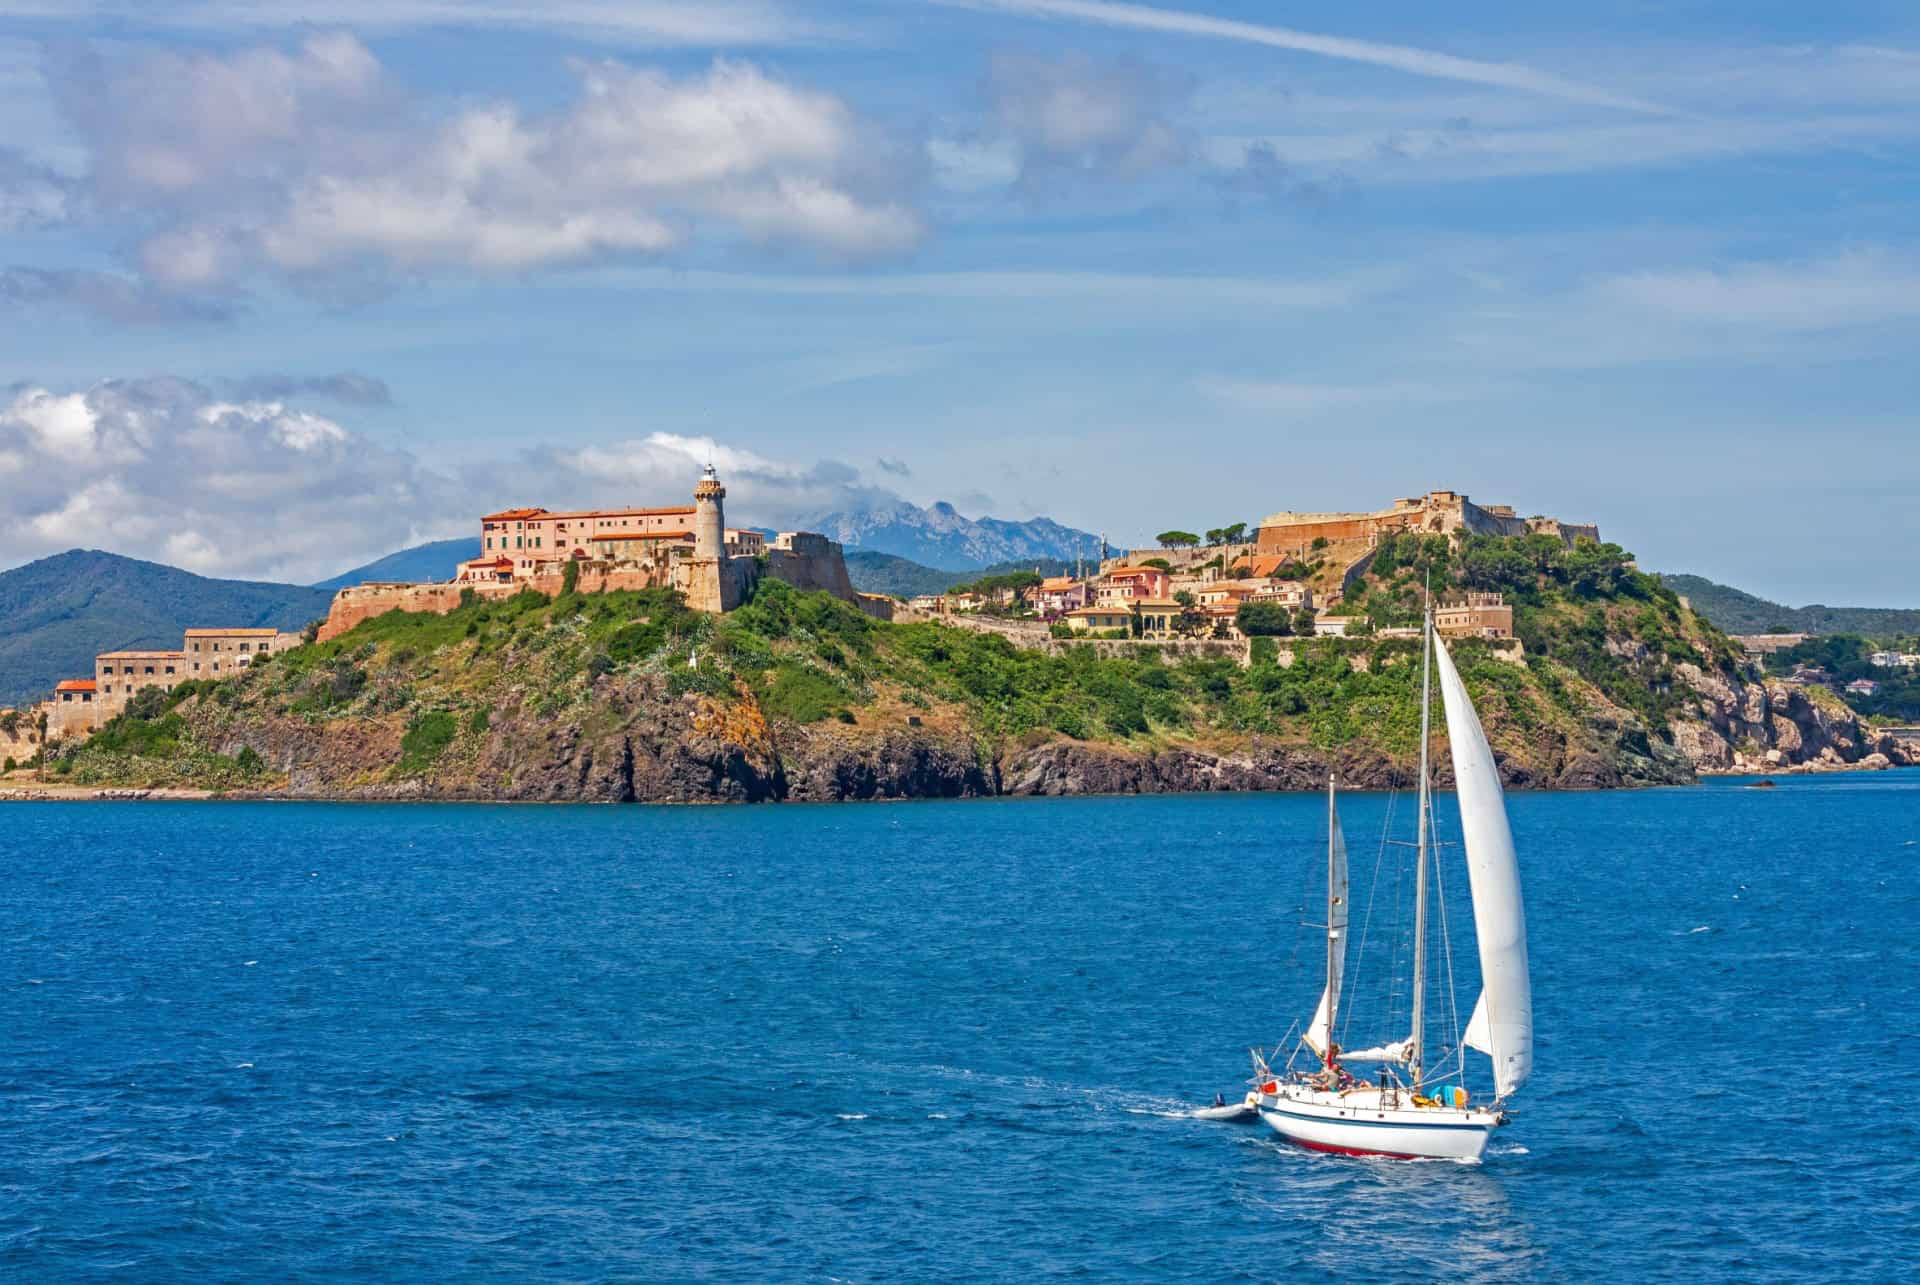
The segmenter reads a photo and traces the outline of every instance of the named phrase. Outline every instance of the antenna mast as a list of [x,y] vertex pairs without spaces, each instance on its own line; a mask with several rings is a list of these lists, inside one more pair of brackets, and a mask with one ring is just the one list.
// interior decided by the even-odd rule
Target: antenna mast
[[1409,1059],[1413,1087],[1417,1092],[1422,1084],[1425,969],[1425,944],[1427,901],[1427,877],[1431,808],[1431,789],[1429,760],[1433,617],[1429,586],[1424,610],[1420,734],[1418,829],[1414,942],[1412,984],[1412,1012]]

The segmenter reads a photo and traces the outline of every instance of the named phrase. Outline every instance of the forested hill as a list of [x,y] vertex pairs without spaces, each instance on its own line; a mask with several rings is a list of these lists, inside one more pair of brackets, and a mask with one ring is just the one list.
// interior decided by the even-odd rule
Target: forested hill
[[1074,568],[1074,562],[1053,558],[1033,558],[1008,561],[979,570],[953,571],[929,567],[896,555],[856,549],[847,551],[845,557],[851,581],[858,590],[906,598],[927,594],[935,594],[997,574],[1038,571],[1041,575],[1052,576],[1070,573]]
[[1693,609],[1725,631],[1736,634],[1756,634],[1770,632],[1832,634],[1846,633],[1878,638],[1920,633],[1920,610],[1911,609],[1811,606],[1789,607],[1696,575],[1662,573],[1659,578],[1677,593],[1687,598]]
[[98,551],[76,549],[0,573],[0,705],[22,706],[46,698],[54,683],[65,678],[92,676],[97,652],[136,647],[180,647],[185,628],[206,626],[267,627],[296,630],[327,613],[332,591],[284,584],[209,579],[175,568]]

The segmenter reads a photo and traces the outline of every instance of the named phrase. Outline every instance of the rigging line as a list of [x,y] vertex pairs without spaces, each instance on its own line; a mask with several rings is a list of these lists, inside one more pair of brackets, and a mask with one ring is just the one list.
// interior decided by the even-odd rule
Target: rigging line
[[[1350,993],[1357,995],[1359,990],[1358,984],[1365,975],[1362,967],[1368,943],[1375,896],[1378,890],[1380,873],[1387,847],[1387,841],[1398,796],[1398,790],[1392,787],[1390,777],[1390,786],[1386,802],[1386,819],[1383,826],[1381,843],[1377,852],[1375,869],[1369,885],[1367,905],[1350,972],[1352,980],[1349,984]],[[1341,1015],[1339,1042],[1344,1044],[1351,1024],[1355,1005],[1349,1003]]]
[[[1449,932],[1444,879],[1444,863],[1436,860],[1434,864],[1436,888],[1436,900],[1438,904],[1442,947],[1446,970],[1448,1007],[1451,1024],[1450,1037],[1456,1048],[1462,1046],[1457,1010],[1457,1001]],[[1465,1074],[1464,1051],[1461,1055],[1461,1074],[1463,1079]],[[1430,828],[1435,824],[1430,820]]]

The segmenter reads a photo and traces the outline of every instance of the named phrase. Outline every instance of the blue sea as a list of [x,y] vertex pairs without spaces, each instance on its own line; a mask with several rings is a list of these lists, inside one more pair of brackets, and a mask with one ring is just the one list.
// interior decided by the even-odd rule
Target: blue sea
[[[1481,1165],[1354,1160],[1291,1150],[1263,1128],[1200,1122],[1187,1109],[1243,1090],[1248,1045],[1277,1043],[1316,1000],[1323,957],[1313,904],[1325,854],[1324,801],[1310,796],[1247,795],[721,808],[155,803],[20,805],[0,809],[0,1277],[16,1280],[619,1279],[1093,1279],[1886,1280],[1913,1274],[1920,1244],[1920,771],[1637,792],[1511,796],[1530,922],[1538,1036],[1537,1071]],[[1383,918],[1401,848],[1380,846],[1386,796],[1343,796],[1356,890]],[[1463,1014],[1476,969],[1458,865],[1445,891]]]

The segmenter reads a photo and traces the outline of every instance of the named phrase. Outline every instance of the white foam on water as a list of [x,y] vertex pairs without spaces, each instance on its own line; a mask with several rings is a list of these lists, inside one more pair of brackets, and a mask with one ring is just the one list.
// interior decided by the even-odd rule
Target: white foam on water
[[1699,926],[1690,930],[1689,935],[1711,931],[1710,926]]
[[254,1068],[255,1064],[251,1062],[243,1062],[236,1065],[235,1069],[250,1069]]
[[852,1113],[850,1114],[837,1114],[836,1118],[847,1121],[864,1120],[869,1117],[863,1113]]
[[258,962],[257,960],[249,960],[244,962],[243,966],[256,966]]
[[936,1112],[934,1113],[929,1113],[926,1118],[936,1120],[945,1120],[951,1118],[945,1113]]

